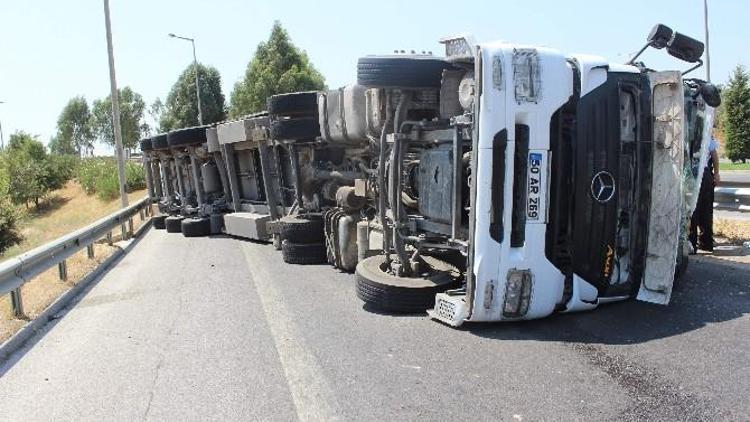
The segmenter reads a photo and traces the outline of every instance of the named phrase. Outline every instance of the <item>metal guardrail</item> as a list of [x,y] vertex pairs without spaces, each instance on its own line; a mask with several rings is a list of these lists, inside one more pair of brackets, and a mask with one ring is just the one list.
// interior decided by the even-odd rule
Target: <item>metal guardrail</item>
[[741,211],[746,212],[750,212],[750,188],[732,187],[716,187],[714,190],[714,208],[719,209]]
[[132,217],[136,214],[140,214],[141,221],[151,215],[150,200],[147,196],[138,202],[99,220],[92,224],[18,256],[0,263],[0,295],[10,294],[14,314],[20,318],[25,316],[21,291],[21,286],[30,280],[53,266],[58,265],[60,280],[67,280],[67,271],[66,258],[87,247],[89,259],[94,257],[93,243],[105,236],[111,246],[112,242],[112,230],[121,225],[122,240],[128,239],[128,231],[133,234],[133,222]]

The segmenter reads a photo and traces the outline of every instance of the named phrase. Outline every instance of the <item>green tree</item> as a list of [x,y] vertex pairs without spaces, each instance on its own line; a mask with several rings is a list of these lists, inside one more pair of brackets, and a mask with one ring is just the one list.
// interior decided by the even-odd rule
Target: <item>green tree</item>
[[161,99],[157,97],[151,105],[149,106],[148,113],[156,125],[153,129],[158,133],[163,131],[161,128],[160,122],[165,110],[165,106]]
[[[191,63],[181,74],[171,89],[163,109],[159,123],[161,131],[165,131],[198,125],[198,111],[195,81],[195,67]],[[225,98],[221,88],[221,78],[217,68],[198,64],[198,72],[201,95],[201,108],[204,125],[224,120],[226,116],[225,105]]]
[[24,204],[28,206],[29,202],[33,202],[38,208],[40,201],[49,190],[46,183],[48,179],[46,164],[47,154],[43,144],[34,136],[22,131],[18,131],[10,136],[7,154],[7,169],[9,181],[8,188],[10,199],[16,204]]
[[[146,105],[141,95],[135,92],[128,86],[118,90],[123,148],[130,149],[135,148],[139,140],[148,134],[149,128],[145,120]],[[111,94],[104,98],[93,102],[93,127],[100,140],[109,145],[115,145],[112,117],[112,107]]]
[[735,68],[723,94],[722,126],[725,138],[725,151],[728,158],[733,161],[744,161],[750,157],[750,76],[743,66],[739,65]]
[[268,41],[259,44],[253,57],[247,67],[243,80],[237,82],[231,95],[230,106],[230,116],[235,117],[264,110],[268,96],[282,93],[325,89],[325,79],[314,67],[310,62],[306,53],[293,45],[286,31],[277,20],[273,27]]
[[46,151],[44,146],[38,139],[38,137],[23,131],[17,131],[11,135],[8,142],[8,152],[9,156],[22,155],[35,161],[43,161],[46,157]]
[[50,140],[49,147],[51,152],[58,154],[73,154],[82,155],[86,153],[92,153],[95,134],[92,125],[92,116],[87,102],[83,96],[78,96],[69,100],[58,118],[57,125],[57,134]]

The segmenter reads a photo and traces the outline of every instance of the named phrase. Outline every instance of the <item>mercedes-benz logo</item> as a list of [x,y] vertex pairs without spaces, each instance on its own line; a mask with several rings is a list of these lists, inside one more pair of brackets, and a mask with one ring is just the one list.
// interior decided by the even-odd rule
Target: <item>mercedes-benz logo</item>
[[599,171],[593,178],[591,184],[591,193],[593,198],[600,203],[605,203],[611,200],[614,196],[616,189],[614,177],[608,171]]

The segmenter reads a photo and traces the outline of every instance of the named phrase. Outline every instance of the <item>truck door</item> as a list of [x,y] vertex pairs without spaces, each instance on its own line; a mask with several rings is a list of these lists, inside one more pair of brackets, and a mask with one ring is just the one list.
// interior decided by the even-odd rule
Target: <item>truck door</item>
[[645,267],[641,284],[637,297],[640,300],[660,304],[668,304],[671,295],[680,235],[683,194],[684,128],[684,99],[682,77],[678,71],[656,72],[649,74],[652,95],[653,149],[651,197],[650,205]]

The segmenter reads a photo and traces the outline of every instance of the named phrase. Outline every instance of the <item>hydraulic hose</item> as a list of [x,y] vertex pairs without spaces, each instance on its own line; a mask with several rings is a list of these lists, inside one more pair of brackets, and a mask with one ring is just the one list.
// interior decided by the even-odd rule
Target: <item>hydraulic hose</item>
[[398,257],[405,275],[411,275],[412,270],[408,254],[407,254],[403,237],[400,227],[403,221],[403,207],[401,199],[401,179],[404,147],[403,142],[399,137],[400,131],[400,124],[404,121],[406,109],[406,105],[411,97],[411,92],[407,91],[402,91],[395,113],[394,124],[394,143],[391,153],[390,173],[389,178],[390,184],[389,195],[392,212],[394,216],[393,239],[394,249]]
[[378,213],[380,217],[383,230],[383,248],[385,255],[385,261],[388,266],[391,261],[390,254],[390,235],[387,222],[386,213],[386,196],[387,192],[386,181],[386,175],[385,171],[386,167],[387,145],[387,131],[392,119],[392,114],[391,97],[390,92],[386,91],[385,95],[386,109],[385,115],[386,119],[383,124],[380,139],[378,170]]

